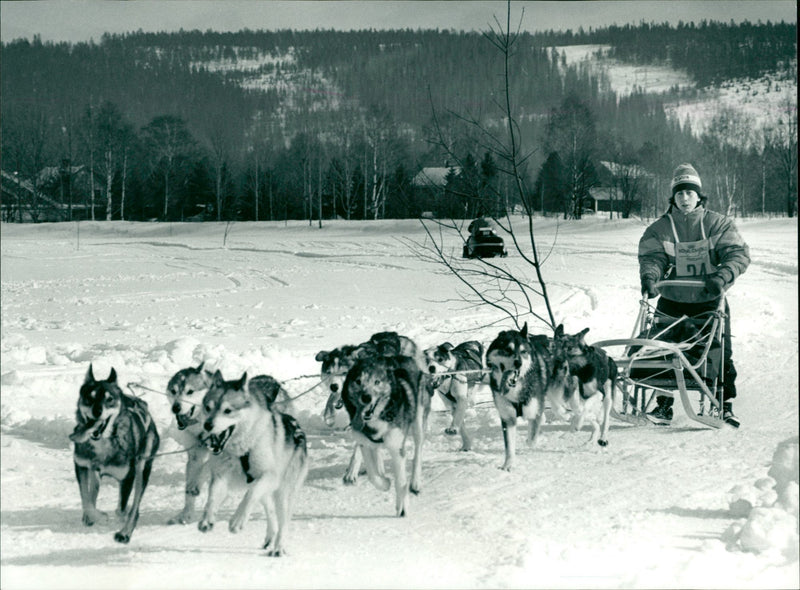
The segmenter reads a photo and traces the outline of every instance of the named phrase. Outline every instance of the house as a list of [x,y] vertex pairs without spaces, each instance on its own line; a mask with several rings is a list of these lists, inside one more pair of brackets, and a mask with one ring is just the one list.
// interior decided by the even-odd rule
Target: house
[[456,175],[459,175],[461,171],[460,167],[450,166],[451,167],[425,167],[412,179],[412,185],[416,187],[436,189],[445,187],[447,183],[447,178],[451,171]]
[[592,202],[592,207],[595,212],[615,212],[622,213],[625,218],[632,212],[638,210],[641,200],[642,191],[652,190],[652,184],[655,180],[655,175],[638,165],[628,165],[607,161],[599,161],[596,170],[598,183],[588,191]]
[[[70,208],[72,212],[72,219],[79,219],[86,218],[86,205],[82,203],[75,203],[71,205],[60,202],[51,196],[57,193],[57,188],[60,181],[60,173],[58,167],[50,167],[42,170],[37,177],[37,190],[30,180],[20,178],[17,173],[9,173],[4,170],[0,171],[0,201],[2,205],[2,220],[6,222],[53,222],[70,220]],[[84,166],[71,167],[70,173],[77,178],[85,174]]]

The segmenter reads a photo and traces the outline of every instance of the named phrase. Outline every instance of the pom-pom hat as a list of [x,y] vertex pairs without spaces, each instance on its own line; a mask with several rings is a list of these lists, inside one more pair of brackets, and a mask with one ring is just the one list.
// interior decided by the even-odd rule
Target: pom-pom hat
[[685,163],[679,165],[675,170],[673,174],[673,178],[671,182],[671,191],[673,195],[681,190],[687,190],[691,189],[700,194],[702,187],[702,183],[698,173],[691,164]]

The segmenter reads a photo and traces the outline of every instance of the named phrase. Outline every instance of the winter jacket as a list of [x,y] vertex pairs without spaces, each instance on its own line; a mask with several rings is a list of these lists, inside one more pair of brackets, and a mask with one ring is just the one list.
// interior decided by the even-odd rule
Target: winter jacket
[[702,218],[706,236],[710,241],[710,260],[718,268],[715,274],[725,279],[724,289],[729,288],[740,275],[745,272],[750,262],[749,248],[737,230],[731,219],[716,212],[706,210],[701,204],[686,215],[675,207],[648,227],[639,242],[638,255],[642,285],[649,280],[656,281],[675,277],[675,239],[668,214],[672,215],[679,240],[683,242],[700,241],[702,237],[700,222]]

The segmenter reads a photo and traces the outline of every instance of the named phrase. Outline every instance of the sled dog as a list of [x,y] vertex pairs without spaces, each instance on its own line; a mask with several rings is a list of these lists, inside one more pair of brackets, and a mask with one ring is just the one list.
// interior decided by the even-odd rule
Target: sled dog
[[[195,504],[203,483],[207,482],[208,476],[206,465],[210,452],[203,442],[206,436],[203,426],[205,419],[202,407],[204,397],[212,383],[213,373],[204,369],[204,361],[197,367],[189,367],[178,371],[169,381],[167,387],[167,396],[171,403],[171,410],[175,417],[178,433],[174,438],[187,449],[185,498],[183,510],[175,516],[169,519],[168,524],[187,524],[196,520]],[[264,399],[267,404],[288,402],[288,395],[279,382],[269,375],[257,375],[250,379],[247,386],[249,392]]]
[[573,430],[580,430],[585,420],[589,420],[593,428],[593,432],[590,442],[596,441],[601,446],[607,446],[610,415],[614,401],[618,368],[614,360],[601,349],[586,344],[585,337],[589,327],[574,335],[565,335],[563,325],[559,325],[555,331],[553,342],[553,353],[557,363],[567,363],[570,375],[575,384],[566,389],[567,397],[560,400],[563,406],[569,406],[573,413]]
[[[452,414],[452,423],[444,432],[453,435],[459,433],[462,438],[462,451],[471,450],[471,440],[464,424],[465,413],[470,404],[474,387],[482,378],[484,345],[476,341],[468,341],[455,346],[448,342],[424,350],[425,365],[431,377],[431,386],[439,395]],[[459,371],[459,374],[446,374]],[[463,372],[472,370],[475,372]]]
[[[226,497],[229,484],[243,473],[247,482],[247,490],[229,524],[229,530],[235,533],[240,531],[248,520],[256,503],[262,503],[267,520],[267,529],[263,547],[272,556],[281,556],[284,551],[284,541],[291,517],[294,495],[303,484],[308,472],[306,437],[294,418],[278,411],[257,394],[252,393],[245,388],[246,372],[239,380],[225,381],[218,370],[203,401],[206,418],[202,427],[209,436],[207,443],[214,456],[210,459],[211,481],[204,514],[198,525],[199,530],[207,532],[213,527],[219,505]],[[242,469],[234,467],[237,461]]]
[[[357,360],[348,373],[343,388],[343,400],[349,416],[354,438],[361,447],[369,479],[379,490],[386,491],[390,488],[391,482],[381,471],[378,449],[385,448],[390,455],[395,482],[396,516],[405,516],[408,505],[408,492],[416,493],[420,492],[422,451],[431,397],[423,374],[416,360],[406,356],[375,356],[371,355]],[[404,447],[410,431],[414,437],[414,456],[410,486],[407,477]]]
[[[104,380],[96,381],[90,364],[84,382],[80,387],[76,415],[77,425],[69,438],[74,444],[74,463],[81,499],[84,525],[89,526],[108,516],[95,507],[102,476],[109,476],[119,481],[119,499],[117,515],[124,520],[124,525],[114,536],[115,541],[122,543],[129,542],[138,520],[141,500],[149,479],[154,458],[160,442],[156,426],[149,412],[146,401],[124,394],[118,385],[116,371],[112,368],[108,377]],[[132,504],[128,506],[130,492],[134,493]]]
[[181,369],[168,381],[167,394],[178,430],[178,435],[173,437],[187,450],[185,481],[184,507],[181,512],[169,519],[168,524],[187,524],[196,520],[195,503],[203,482],[207,475],[204,469],[210,452],[203,444],[204,429],[203,424],[205,418],[202,408],[203,399],[212,382],[213,374],[203,368],[205,363],[201,362],[199,366]]
[[505,460],[501,469],[508,471],[512,469],[516,452],[516,424],[519,416],[529,421],[528,445],[535,445],[544,416],[544,409],[549,387],[560,390],[569,385],[565,366],[558,370],[553,365],[549,338],[543,335],[528,335],[527,322],[520,331],[512,330],[501,332],[489,346],[486,355],[487,366],[490,371],[490,385],[495,406],[501,420],[505,451]]
[[[416,345],[410,338],[399,335],[395,332],[380,332],[372,335],[369,340],[358,345],[346,345],[330,351],[319,351],[314,359],[322,363],[320,377],[322,385],[329,390],[329,394],[324,411],[323,418],[328,426],[333,426],[335,422],[336,410],[343,408],[342,391],[344,382],[348,372],[359,358],[363,358],[371,356],[392,356],[401,355],[418,359],[418,349]],[[347,486],[356,483],[361,467],[361,457],[356,443],[347,468],[343,477],[343,481]]]

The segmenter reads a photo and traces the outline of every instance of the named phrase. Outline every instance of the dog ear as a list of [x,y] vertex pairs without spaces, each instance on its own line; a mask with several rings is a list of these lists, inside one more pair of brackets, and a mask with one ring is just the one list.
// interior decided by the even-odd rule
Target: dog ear
[[330,355],[330,351],[324,351],[324,350],[318,352],[315,357],[315,360],[319,362],[326,362],[328,359]]
[[556,328],[554,333],[555,337],[555,338],[559,338],[563,337],[564,333],[564,329],[563,324],[559,324]]
[[578,337],[581,343],[581,344],[585,344],[585,340],[584,339],[590,328],[587,327],[577,334]]
[[527,322],[525,322],[521,330],[520,329],[520,334],[524,337],[522,338],[527,338],[528,333],[528,329]]
[[213,376],[213,385],[216,386],[220,386],[224,385],[224,378],[219,369],[217,369]]
[[234,383],[235,388],[239,390],[244,390],[244,386],[246,382],[247,378],[247,372],[245,371],[242,375],[238,382]]
[[86,374],[84,383],[91,384],[95,382],[95,379],[93,373],[92,365],[90,362],[90,365]]
[[109,375],[106,381],[110,383],[116,383],[117,379],[117,375],[114,368],[112,367]]
[[200,373],[203,369],[204,363],[205,365],[205,360],[203,360],[200,364],[195,370],[196,373]]
[[446,342],[441,345],[441,348],[448,352],[452,350],[454,347],[450,342]]
[[373,345],[366,344],[362,344],[355,348],[352,354],[354,359],[362,359],[370,356],[370,351],[375,350]]

